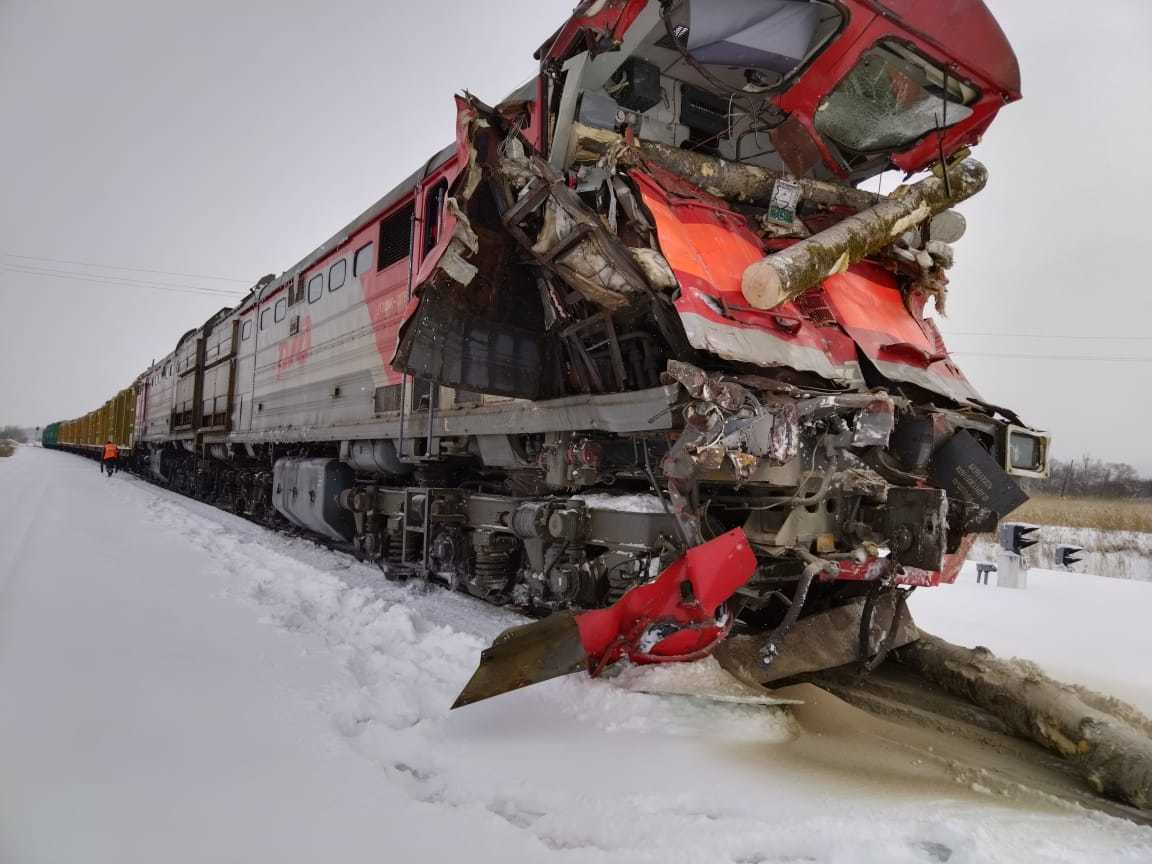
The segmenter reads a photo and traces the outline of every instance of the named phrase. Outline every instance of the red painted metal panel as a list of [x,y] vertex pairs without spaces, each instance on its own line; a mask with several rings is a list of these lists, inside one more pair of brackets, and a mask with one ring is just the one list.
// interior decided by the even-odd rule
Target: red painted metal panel
[[940,349],[935,333],[928,332],[921,321],[917,320],[905,304],[904,295],[897,286],[894,277],[882,268],[865,262],[855,266],[848,272],[826,279],[822,284],[824,293],[838,321],[865,354],[874,360],[904,365],[924,371],[930,375],[956,381],[968,389],[972,388],[963,374]]
[[947,155],[978,142],[1001,108],[1021,95],[1017,60],[998,23],[980,0],[946,0],[931,4],[918,0],[888,0],[887,7],[876,0],[843,0],[850,17],[841,32],[775,102],[783,110],[789,112],[806,129],[830,169],[844,177],[848,173],[814,126],[814,118],[825,98],[852,71],[862,54],[886,38],[913,46],[917,52],[975,85],[982,94],[972,106],[970,116],[944,130],[940,137],[931,133],[890,158],[894,165],[908,172],[918,171],[938,161],[941,148]]
[[632,588],[614,606],[577,614],[576,620],[582,644],[590,659],[589,670],[593,675],[625,654],[636,663],[675,662],[705,656],[729,631],[732,618],[726,614],[717,615],[722,604],[751,577],[756,567],[756,558],[742,529],[737,528],[708,542],[690,549],[651,582]]
[[1008,97],[1008,102],[1021,97],[1021,79],[1019,65],[1013,49],[996,19],[981,0],[937,0],[928,4],[922,0],[870,0],[869,4],[882,14],[894,16],[904,28],[908,29],[926,42],[932,43],[993,84]]
[[585,50],[600,51],[607,50],[621,41],[623,35],[647,5],[647,0],[582,0],[570,19],[536,52],[537,59],[561,62]]

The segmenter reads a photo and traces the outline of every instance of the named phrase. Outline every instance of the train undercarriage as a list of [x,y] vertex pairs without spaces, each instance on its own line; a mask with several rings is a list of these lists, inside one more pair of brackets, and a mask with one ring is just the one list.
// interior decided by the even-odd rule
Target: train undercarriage
[[[596,674],[620,655],[641,663],[691,659],[714,652],[722,667],[746,685],[765,686],[782,699],[814,699],[811,684],[875,715],[882,735],[897,734],[909,749],[925,746],[924,759],[939,760],[942,745],[923,730],[938,729],[955,748],[967,741],[1002,754],[987,764],[973,760],[985,782],[1015,789],[1020,782],[1078,804],[1145,823],[1152,786],[1152,754],[1128,714],[1116,714],[1113,702],[992,657],[983,649],[968,651],[917,630],[903,603],[927,575],[916,563],[933,542],[948,553],[948,512],[905,507],[906,523],[866,521],[881,489],[917,488],[892,486],[866,460],[870,444],[852,443],[868,407],[822,404],[824,423],[807,429],[817,452],[838,458],[836,476],[825,485],[695,482],[686,499],[701,501],[699,527],[705,540],[686,551],[670,494],[656,495],[648,474],[666,470],[674,450],[659,437],[627,441],[635,454],[602,456],[593,482],[572,486],[573,473],[590,466],[567,455],[564,489],[547,488],[547,471],[486,467],[479,453],[404,467],[399,474],[356,474],[348,461],[353,442],[194,452],[182,447],[138,448],[122,455],[122,465],[143,478],[276,529],[301,534],[376,564],[387,579],[421,579],[490,603],[508,604],[539,620],[498,638],[457,705],[576,670]],[[579,618],[618,609],[665,580],[674,605],[702,602],[709,615],[686,623],[661,615],[636,616],[644,631],[627,635],[616,617],[592,655]],[[739,570],[738,554],[707,552],[730,537],[735,524],[750,540],[751,573],[716,589],[715,576]],[[703,640],[662,657],[652,650],[702,622],[716,629]],[[921,540],[895,551],[876,538],[906,531]],[[820,534],[852,537],[856,548],[840,551]],[[366,442],[359,450],[387,459],[394,448]],[[857,534],[836,534],[839,513],[853,521]],[[799,446],[797,457],[812,459],[812,446]],[[797,509],[805,529],[787,525]],[[635,639],[629,646],[611,644],[623,634]],[[843,447],[826,445],[830,428]],[[592,436],[576,442],[586,455]],[[687,581],[698,594],[682,595]]]
[[674,360],[659,391],[667,410],[688,418],[682,429],[634,435],[588,431],[437,437],[440,458],[404,461],[393,439],[269,445],[202,444],[196,452],[178,443],[139,448],[132,457],[148,474],[181,492],[258,519],[276,515],[406,575],[442,580],[479,597],[542,612],[601,605],[646,578],[654,563],[736,528],[742,528],[757,553],[757,574],[740,593],[750,609],[770,607],[780,599],[779,584],[795,583],[812,560],[824,561],[827,581],[889,581],[905,585],[930,584],[958,559],[968,535],[994,527],[997,499],[977,500],[955,476],[974,471],[1008,480],[986,448],[996,450],[997,423],[971,414],[916,406],[885,393],[816,393],[761,377],[712,375]]
[[[985,414],[938,408],[882,391],[836,392],[811,390],[761,375],[712,374],[683,361],[669,361],[660,383],[620,408],[612,395],[587,397],[579,404],[600,430],[433,436],[407,440],[375,439],[277,444],[183,443],[138,446],[129,459],[135,470],[180,492],[265,523],[302,529],[379,566],[390,579],[420,578],[537,616],[580,613],[619,605],[630,590],[655,583],[689,553],[738,534],[750,551],[750,567],[728,591],[679,622],[638,616],[629,656],[668,661],[710,651],[732,631],[758,634],[761,663],[754,677],[761,684],[856,660],[875,664],[912,637],[901,625],[906,591],[955,577],[974,532],[988,530],[1021,493],[993,456],[1005,446],[1005,424]],[[461,420],[449,412],[407,418],[408,428],[445,430]],[[602,430],[640,422],[665,428],[631,434]],[[550,423],[547,400],[521,426]],[[689,629],[700,637],[683,651],[670,636]],[[572,670],[543,664],[533,681]],[[568,400],[559,400],[568,418],[578,409]],[[404,457],[420,446],[422,458]]]

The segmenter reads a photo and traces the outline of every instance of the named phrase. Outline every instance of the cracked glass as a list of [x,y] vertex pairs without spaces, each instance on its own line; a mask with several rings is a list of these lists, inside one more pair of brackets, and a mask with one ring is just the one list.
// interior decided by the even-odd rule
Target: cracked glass
[[976,92],[958,80],[948,78],[943,69],[900,46],[884,42],[866,52],[852,70],[823,101],[816,113],[814,121],[817,130],[828,139],[852,151],[866,153],[900,149],[916,141],[934,130],[952,125],[969,117],[972,112],[968,105],[976,99]]

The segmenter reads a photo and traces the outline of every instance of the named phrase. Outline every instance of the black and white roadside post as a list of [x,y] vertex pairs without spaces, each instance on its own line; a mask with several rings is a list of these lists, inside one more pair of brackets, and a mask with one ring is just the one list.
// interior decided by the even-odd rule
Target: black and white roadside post
[[1001,523],[998,538],[1001,547],[997,558],[997,587],[1023,589],[1027,587],[1027,579],[1028,569],[1023,560],[1023,553],[1025,549],[1036,544],[1039,540],[1030,536],[1039,530],[1038,526],[1022,523]]
[[1058,564],[1064,568],[1069,569],[1083,562],[1081,556],[1084,552],[1084,548],[1075,545],[1061,544],[1056,547],[1055,554],[1055,559]]

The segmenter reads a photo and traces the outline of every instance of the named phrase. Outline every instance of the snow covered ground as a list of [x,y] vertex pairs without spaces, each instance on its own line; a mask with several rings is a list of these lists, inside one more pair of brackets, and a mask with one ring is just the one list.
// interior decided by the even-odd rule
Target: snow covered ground
[[[234,862],[698,862],[740,864],[799,862],[1044,862],[1152,860],[1152,830],[1093,813],[996,799],[889,754],[881,765],[832,731],[804,731],[779,709],[642,694],[613,683],[572,676],[452,713],[447,710],[489,639],[516,618],[460,596],[381,582],[377,571],[303,541],[290,541],[218,511],[122,475],[105,480],[93,462],[25,446],[0,463],[0,862],[18,864]],[[1151,708],[1152,585],[1063,574],[1036,574],[1023,593],[977,586],[968,572],[959,585],[916,593],[912,608],[922,624],[946,637],[1036,659],[1056,675],[1098,685]]]

